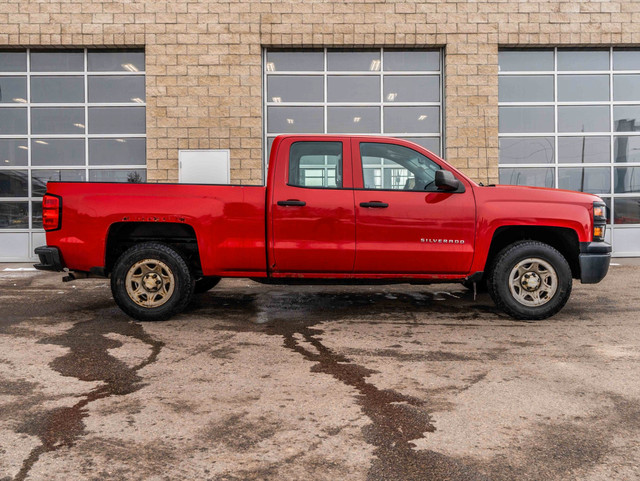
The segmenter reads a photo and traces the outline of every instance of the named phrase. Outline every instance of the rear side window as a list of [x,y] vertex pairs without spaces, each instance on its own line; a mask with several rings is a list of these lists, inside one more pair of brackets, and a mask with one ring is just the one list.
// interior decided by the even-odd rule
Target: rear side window
[[338,189],[342,188],[343,157],[342,152],[342,142],[320,142],[304,141],[293,143],[290,148],[289,169],[289,185],[303,187]]

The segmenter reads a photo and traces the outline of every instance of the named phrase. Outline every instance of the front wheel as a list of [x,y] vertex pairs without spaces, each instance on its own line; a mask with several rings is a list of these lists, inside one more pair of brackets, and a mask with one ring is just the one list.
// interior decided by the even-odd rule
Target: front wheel
[[572,274],[569,264],[562,254],[553,247],[538,241],[522,241],[507,247],[498,254],[487,281],[489,293],[498,307],[516,319],[537,320],[548,318],[559,312],[569,299],[572,287]]
[[135,319],[142,321],[158,321],[165,320],[182,311],[188,304],[193,294],[194,282],[190,269],[181,255],[167,245],[152,242],[148,242],[131,247],[120,256],[116,262],[111,277],[111,287],[113,296],[118,306],[127,314]]

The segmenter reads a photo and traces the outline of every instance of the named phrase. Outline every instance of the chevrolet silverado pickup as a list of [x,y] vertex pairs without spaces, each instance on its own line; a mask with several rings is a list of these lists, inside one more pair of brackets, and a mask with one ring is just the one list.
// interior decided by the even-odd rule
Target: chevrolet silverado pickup
[[517,319],[544,319],[557,313],[569,299],[573,278],[585,283],[598,283],[608,272],[612,247],[605,242],[606,206],[599,197],[584,193],[531,187],[479,185],[437,156],[418,145],[399,139],[365,136],[287,135],[276,137],[271,150],[266,186],[49,182],[43,201],[43,221],[48,245],[35,249],[40,260],[37,269],[67,271],[66,280],[98,276],[109,277],[114,300],[127,315],[143,321],[164,320],[180,312],[195,294],[213,288],[223,277],[244,277],[269,284],[360,283],[411,283],[460,282],[474,286],[481,282],[499,308]]

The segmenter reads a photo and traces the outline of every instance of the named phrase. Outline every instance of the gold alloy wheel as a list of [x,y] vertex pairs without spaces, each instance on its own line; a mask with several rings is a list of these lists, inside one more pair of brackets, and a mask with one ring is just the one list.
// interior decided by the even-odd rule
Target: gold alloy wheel
[[539,258],[528,258],[519,262],[511,271],[509,279],[509,287],[513,298],[521,304],[530,307],[536,307],[544,305],[552,299],[556,292],[558,287],[558,278],[555,269],[546,261]]
[[170,268],[164,263],[156,259],[145,259],[135,263],[128,271],[125,279],[126,291],[131,300],[140,306],[147,308],[156,308],[161,306],[167,302],[172,296],[175,287],[174,276]]

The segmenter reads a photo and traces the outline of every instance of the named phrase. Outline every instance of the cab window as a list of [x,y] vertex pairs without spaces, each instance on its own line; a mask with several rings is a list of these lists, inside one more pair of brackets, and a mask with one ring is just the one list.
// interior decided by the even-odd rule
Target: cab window
[[338,189],[342,188],[342,173],[343,169],[342,142],[323,142],[303,141],[293,143],[290,148],[289,167],[289,185],[303,187]]

